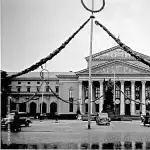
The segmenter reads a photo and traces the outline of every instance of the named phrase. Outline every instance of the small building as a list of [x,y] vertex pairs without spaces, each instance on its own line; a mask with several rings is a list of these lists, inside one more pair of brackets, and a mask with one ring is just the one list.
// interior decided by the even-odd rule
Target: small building
[[[114,91],[115,91],[114,103],[115,105],[115,112],[117,115],[130,116],[138,116],[142,111],[142,114],[146,114],[147,111],[150,111],[150,69],[148,66],[137,60],[118,46],[116,46],[92,55],[92,94],[91,113],[94,114],[102,111],[104,101],[103,97],[104,91],[104,78],[107,82],[107,80],[118,81]],[[51,72],[48,74],[44,73],[45,77],[47,83],[43,82],[39,72],[31,72],[13,79],[12,80],[10,86],[10,94],[12,98],[11,109],[16,109],[20,111],[25,111],[33,115],[43,113],[52,114],[56,112],[63,115],[72,115],[76,114],[79,108],[82,114],[86,114],[88,111],[88,86],[89,70],[87,65],[87,68],[76,72]],[[138,55],[150,62],[150,57],[138,52],[133,51]],[[21,103],[26,101],[26,103],[18,104],[14,104],[17,102]],[[89,57],[86,57],[87,64],[89,61]],[[125,93],[125,95],[120,92],[120,90]],[[131,102],[131,99],[136,100]],[[34,98],[31,97],[35,94]],[[137,102],[145,104],[143,105]]]

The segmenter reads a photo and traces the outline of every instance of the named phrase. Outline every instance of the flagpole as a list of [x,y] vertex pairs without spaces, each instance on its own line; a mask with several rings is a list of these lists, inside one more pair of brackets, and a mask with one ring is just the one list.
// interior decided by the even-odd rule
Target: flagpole
[[[92,99],[91,101],[92,98],[91,93],[91,88],[92,90],[91,85],[91,81],[92,83],[91,77],[91,73],[92,59],[92,48],[93,34],[93,17],[91,17],[91,26],[90,41],[90,50],[89,65],[89,82],[88,97],[88,129],[92,128],[91,127],[91,103]],[[92,11],[93,11],[94,7],[94,0],[92,0]],[[93,12],[91,14],[91,16],[93,16]]]

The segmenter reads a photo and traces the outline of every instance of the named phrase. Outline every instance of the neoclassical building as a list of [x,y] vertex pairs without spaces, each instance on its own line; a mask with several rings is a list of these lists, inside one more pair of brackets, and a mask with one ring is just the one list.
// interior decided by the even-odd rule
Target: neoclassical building
[[[102,111],[103,107],[104,99],[105,98],[101,97],[104,93],[104,78],[106,81],[110,79],[115,82],[117,81],[117,86],[115,86],[114,95],[115,112],[117,115],[134,116],[138,116],[141,111],[144,115],[148,110],[150,113],[150,68],[146,65],[138,61],[123,50],[118,46],[116,46],[92,55],[92,94],[92,98],[91,109],[91,113],[94,114]],[[49,77],[46,78],[49,85],[52,89],[62,100],[57,98],[48,87],[46,83],[41,84],[43,81],[40,76],[40,72],[32,72],[13,79],[10,85],[10,94],[12,98],[11,109],[16,109],[19,111],[25,111],[31,114],[48,113],[46,114],[57,112],[60,114],[76,114],[78,107],[83,115],[88,112],[88,86],[89,70],[87,65],[87,68],[76,72],[53,72],[49,73]],[[133,51],[146,60],[150,61],[150,57],[138,52]],[[23,102],[28,100],[28,102],[16,105],[15,102]],[[36,96],[31,101],[30,99],[36,92]],[[86,57],[87,64],[89,61],[89,57]],[[63,102],[68,100],[70,103]],[[131,102],[131,99],[136,100]],[[139,102],[143,104],[137,103]]]

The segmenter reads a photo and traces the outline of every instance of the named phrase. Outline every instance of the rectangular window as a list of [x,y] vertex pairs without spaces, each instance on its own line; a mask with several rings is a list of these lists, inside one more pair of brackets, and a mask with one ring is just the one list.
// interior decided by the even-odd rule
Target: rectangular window
[[115,97],[116,99],[120,99],[121,94],[120,89],[119,87],[115,86],[115,90],[116,88],[115,93]]
[[21,84],[20,80],[18,83],[19,84]]
[[100,96],[100,88],[96,87],[96,98],[99,98]]
[[40,88],[41,87],[37,86],[37,92],[40,92]]
[[18,93],[21,92],[21,87],[19,86],[18,85],[17,90]]
[[37,84],[40,84],[40,82],[37,82]]
[[27,87],[27,92],[30,92],[30,87]]
[[30,84],[30,82],[27,83]]
[[12,92],[11,91],[12,86],[9,86],[8,88],[8,92]]
[[59,93],[59,88],[60,87],[56,86],[56,93]]
[[70,101],[69,106],[69,112],[73,112],[73,98],[69,98],[69,103]]
[[85,98],[88,99],[88,88],[89,87],[85,88]]
[[125,99],[127,99],[131,98],[131,87],[129,86],[125,86],[125,95],[126,93]]
[[46,92],[49,92],[49,88],[50,87],[46,86]]

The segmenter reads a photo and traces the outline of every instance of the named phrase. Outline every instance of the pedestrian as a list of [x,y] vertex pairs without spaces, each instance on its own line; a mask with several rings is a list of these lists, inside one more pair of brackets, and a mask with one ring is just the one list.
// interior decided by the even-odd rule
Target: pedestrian
[[14,126],[14,131],[16,128],[16,131],[19,131],[20,127],[20,123],[19,116],[18,112],[15,112],[13,124]]
[[140,114],[140,118],[142,123],[144,120],[144,118],[141,111]]
[[58,123],[58,114],[59,113],[55,112],[55,119],[56,117],[55,123]]

